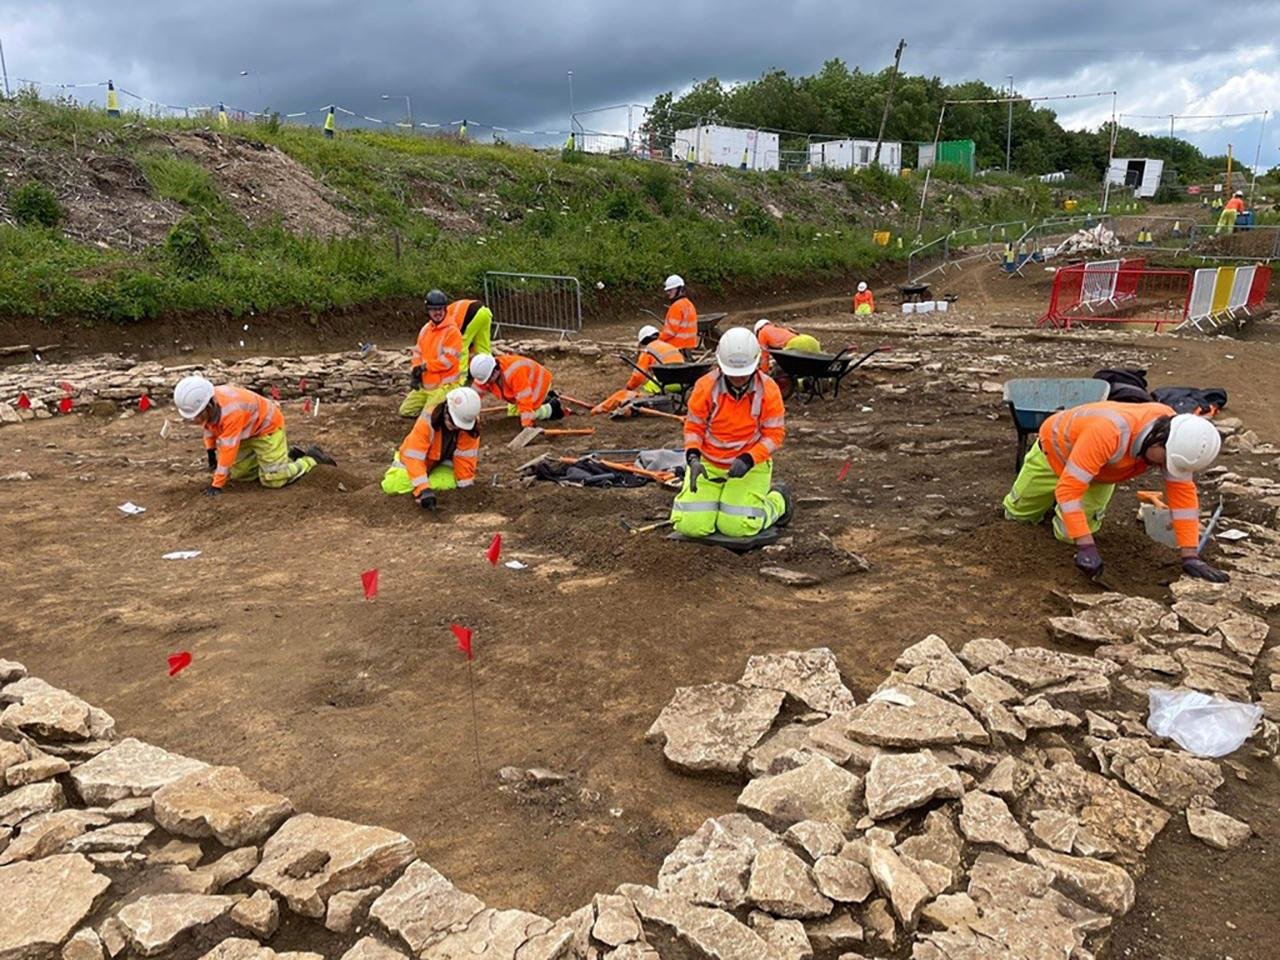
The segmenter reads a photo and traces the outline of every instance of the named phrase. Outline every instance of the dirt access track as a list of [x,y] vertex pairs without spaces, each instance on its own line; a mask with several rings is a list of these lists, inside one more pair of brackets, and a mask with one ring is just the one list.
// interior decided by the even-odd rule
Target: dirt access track
[[[446,496],[436,517],[380,492],[378,481],[406,427],[395,414],[398,388],[304,417],[297,401],[285,402],[291,441],[321,441],[340,461],[281,492],[243,486],[213,501],[199,496],[207,480],[198,431],[174,422],[162,439],[166,408],[140,415],[59,417],[0,429],[0,474],[26,470],[32,481],[0,483],[0,555],[9,595],[0,606],[0,654],[109,710],[123,730],[209,762],[234,764],[307,810],[404,831],[426,860],[486,902],[558,915],[623,882],[648,883],[675,841],[733,804],[739,785],[685,777],[668,769],[643,734],[678,686],[736,680],[748,654],[831,646],[861,702],[907,646],[935,632],[955,647],[979,635],[1045,645],[1044,617],[1065,612],[1052,591],[1088,589],[1047,531],[1003,522],[997,507],[1012,478],[1014,434],[996,384],[1013,376],[1087,376],[1102,366],[1145,366],[1153,383],[1227,387],[1231,413],[1266,441],[1280,438],[1275,402],[1280,350],[1275,328],[1259,324],[1236,341],[1110,332],[1036,335],[1030,323],[1043,299],[1015,282],[959,302],[951,313],[909,326],[888,312],[856,327],[843,300],[774,306],[770,314],[816,334],[825,345],[889,343],[895,367],[854,373],[836,402],[792,403],[776,474],[790,483],[800,506],[780,552],[747,556],[623,532],[618,519],[665,519],[671,495],[656,488],[597,491],[518,482],[514,467],[549,446],[508,451],[514,421],[485,423],[478,486]],[[1231,853],[1208,849],[1176,818],[1154,844],[1136,905],[1111,942],[1114,957],[1265,960],[1280,938],[1273,893],[1280,881],[1280,770],[1241,751],[1239,779],[1223,788],[1234,813],[1249,820],[1256,836]],[[1149,541],[1133,521],[1133,489],[1121,490],[1099,541],[1114,590],[1164,599],[1178,571],[1172,552]],[[599,357],[548,357],[562,391],[596,400],[626,377],[607,350]],[[593,448],[677,446],[680,428],[671,421],[593,419]],[[506,764],[567,772],[566,784],[533,793],[503,790],[495,773]],[[454,646],[451,623],[475,630],[475,734],[467,665]],[[1276,476],[1275,457],[1236,454],[1222,461],[1241,476]],[[816,575],[819,585],[797,590],[760,575],[772,563]],[[586,330],[597,341],[628,342],[640,317]],[[528,568],[491,567],[483,556],[495,532],[503,534],[503,561],[518,560]],[[362,599],[360,571],[378,567],[382,586],[374,603]],[[175,680],[165,674],[167,654],[191,650],[195,662]],[[164,562],[164,552],[202,550],[194,561]],[[866,558],[869,572],[852,572],[845,550]],[[136,518],[116,509],[128,499],[147,508]]]

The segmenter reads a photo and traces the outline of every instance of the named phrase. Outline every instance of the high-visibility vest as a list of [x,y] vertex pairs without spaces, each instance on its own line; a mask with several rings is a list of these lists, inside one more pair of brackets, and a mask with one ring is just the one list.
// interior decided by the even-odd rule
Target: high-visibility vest
[[738,399],[731,394],[721,371],[715,370],[699,379],[689,396],[684,429],[684,450],[698,450],[704,459],[720,467],[728,467],[737,456],[746,453],[757,464],[769,459],[782,444],[785,433],[785,412],[780,390],[772,378],[759,372],[755,373],[746,392]]
[[[682,352],[670,344],[659,339],[653,339],[641,350],[636,362],[640,369],[647,372],[657,365],[684,363],[684,357]],[[649,380],[639,371],[634,371],[624,387],[628,390],[637,390]]]
[[761,356],[759,369],[763,372],[767,372],[771,361],[769,349],[784,349],[787,343],[797,335],[794,331],[775,323],[770,322],[763,327],[756,336],[761,348]]
[[529,358],[516,355],[502,355],[494,358],[497,365],[497,372],[487,384],[476,384],[477,389],[494,394],[507,403],[515,406],[519,412],[523,426],[534,426],[533,414],[544,403],[552,382],[552,374],[546,367]]
[[430,486],[428,476],[431,469],[443,462],[452,462],[457,487],[472,486],[477,472],[480,441],[478,431],[448,430],[443,423],[443,414],[437,406],[425,409],[418,417],[413,428],[400,447],[397,456],[398,461],[408,473],[414,494]]
[[462,299],[451,302],[446,309],[445,322],[451,322],[460,332],[465,332],[468,323],[474,316],[476,311],[472,311],[468,318],[468,312],[472,305],[482,306],[481,302],[470,299]]
[[664,324],[658,338],[665,341],[678,349],[687,350],[695,348],[698,342],[697,315],[695,307],[687,297],[680,297],[670,304],[666,313]]
[[[1174,415],[1172,407],[1158,403],[1137,404],[1104,401],[1077,406],[1054,414],[1041,425],[1038,443],[1059,479],[1054,495],[1061,511],[1066,534],[1074,540],[1090,533],[1082,498],[1091,483],[1117,484],[1145,474],[1151,465],[1139,454],[1156,420]],[[1194,480],[1174,480],[1165,473],[1165,500],[1170,508],[1173,527],[1179,546],[1196,548],[1199,537],[1199,504]]]
[[204,445],[207,450],[216,450],[217,463],[211,483],[216,488],[224,487],[238,455],[240,444],[251,437],[264,436],[284,427],[283,413],[275,401],[247,389],[230,385],[215,386],[213,399],[218,407],[218,421],[204,424]]
[[446,319],[437,324],[427,322],[421,329],[412,351],[412,365],[424,367],[420,381],[422,389],[433,390],[461,380],[460,358],[462,347],[462,336],[457,326]]

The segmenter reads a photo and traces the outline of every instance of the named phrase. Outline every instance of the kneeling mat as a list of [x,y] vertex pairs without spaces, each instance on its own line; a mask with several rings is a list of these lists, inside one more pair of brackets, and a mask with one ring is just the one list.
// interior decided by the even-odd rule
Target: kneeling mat
[[738,553],[743,553],[776,543],[782,534],[775,524],[752,537],[731,537],[716,532],[703,537],[691,537],[675,532],[668,534],[667,539],[703,544],[720,546]]

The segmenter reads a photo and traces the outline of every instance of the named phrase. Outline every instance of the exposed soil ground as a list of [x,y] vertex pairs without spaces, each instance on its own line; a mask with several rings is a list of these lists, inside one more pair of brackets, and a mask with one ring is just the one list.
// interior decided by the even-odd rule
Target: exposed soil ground
[[[519,484],[513,469],[549,446],[510,451],[511,420],[486,426],[478,487],[445,496],[438,517],[381,493],[377,481],[405,430],[392,396],[326,407],[315,419],[286,404],[291,440],[319,440],[341,461],[280,492],[244,486],[212,502],[198,495],[206,480],[198,432],[175,423],[162,440],[163,410],[121,418],[62,417],[0,430],[0,471],[29,470],[34,482],[0,484],[0,567],[10,592],[0,608],[0,652],[112,712],[121,730],[209,761],[233,763],[307,810],[404,830],[430,863],[489,903],[558,915],[623,882],[649,882],[676,840],[733,805],[737,787],[672,773],[643,734],[677,686],[737,678],[749,654],[830,645],[860,699],[883,678],[901,649],[935,631],[954,645],[984,634],[1015,644],[1048,643],[1042,620],[1063,610],[1051,590],[1081,588],[1067,549],[1045,530],[1003,522],[997,507],[1013,476],[1013,432],[999,394],[982,385],[1021,375],[1085,375],[1114,364],[1149,367],[1152,383],[1227,386],[1232,412],[1265,440],[1280,437],[1275,401],[1280,352],[1272,327],[1255,326],[1247,342],[1133,334],[1024,336],[1044,301],[1041,283],[1007,280],[983,266],[949,284],[962,299],[925,333],[900,337],[901,319],[888,311],[855,329],[842,296],[772,307],[827,344],[884,342],[921,361],[908,371],[857,371],[836,400],[789,405],[787,442],[776,463],[801,504],[782,553],[746,556],[624,532],[618,521],[665,518],[671,495],[658,489],[594,491]],[[1152,848],[1137,907],[1116,931],[1115,957],[1270,959],[1280,938],[1273,893],[1280,881],[1280,770],[1252,763],[1249,782],[1230,783],[1223,807],[1250,820],[1258,836],[1228,855],[1205,848],[1176,819]],[[1171,552],[1146,539],[1134,522],[1132,490],[1121,490],[1100,540],[1112,588],[1162,598],[1177,569]],[[596,436],[563,451],[678,445],[678,424],[593,418]],[[595,400],[626,376],[608,357],[556,362],[557,387]],[[569,772],[567,785],[522,792],[501,789],[495,772],[507,764]],[[759,567],[774,562],[819,575],[822,585],[799,591],[760,577]],[[483,554],[495,532],[527,570],[489,567]],[[470,673],[449,632],[451,622],[474,628],[477,657]],[[629,340],[634,319],[588,329],[599,340]],[[195,663],[175,680],[165,676],[165,656],[185,648]],[[1276,470],[1262,460],[1233,455],[1223,462],[1246,476]],[[870,572],[845,574],[833,544],[866,557]],[[382,578],[376,601],[362,599],[359,573],[377,566]],[[198,560],[166,563],[163,552],[199,548]],[[990,336],[950,336],[956,326],[991,326]],[[148,510],[128,518],[115,508],[130,499]],[[479,759],[469,691],[474,679]]]

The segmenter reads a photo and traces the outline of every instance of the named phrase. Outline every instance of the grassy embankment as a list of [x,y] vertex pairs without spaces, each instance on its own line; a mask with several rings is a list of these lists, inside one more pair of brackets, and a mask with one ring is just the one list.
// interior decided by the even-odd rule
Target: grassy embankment
[[[318,129],[268,124],[233,125],[228,134],[273,145],[298,162],[332,193],[333,204],[354,226],[348,235],[326,239],[291,233],[269,215],[250,225],[229,203],[209,168],[173,149],[166,137],[208,126],[202,122],[126,117],[23,97],[0,104],[0,315],[86,323],[131,321],[189,312],[244,313],[294,307],[316,312],[417,294],[434,285],[456,294],[478,291],[485,270],[518,270],[579,276],[589,298],[601,283],[608,292],[651,291],[666,273],[680,272],[700,291],[724,291],[732,285],[844,278],[907,252],[895,246],[903,232],[911,245],[921,187],[916,175],[898,178],[875,171],[802,175],[674,166],[663,163],[465,143],[452,139],[350,131],[326,141]],[[88,154],[108,155],[137,169],[151,196],[176,203],[182,214],[159,242],[125,249],[68,236],[66,209],[75,193],[62,176]],[[995,182],[943,174],[930,187],[939,221],[926,224],[926,237],[965,223],[986,223],[1046,214],[1050,192],[1037,182],[1001,177]],[[891,230],[896,241],[887,250],[872,243],[873,230]],[[434,207],[446,195],[454,210],[442,218]]]

